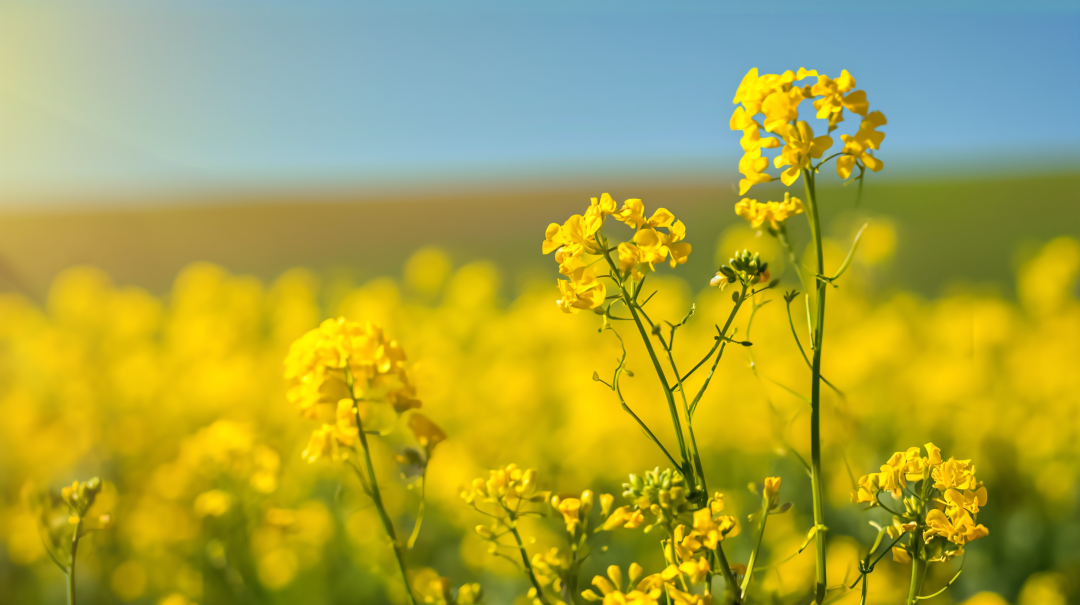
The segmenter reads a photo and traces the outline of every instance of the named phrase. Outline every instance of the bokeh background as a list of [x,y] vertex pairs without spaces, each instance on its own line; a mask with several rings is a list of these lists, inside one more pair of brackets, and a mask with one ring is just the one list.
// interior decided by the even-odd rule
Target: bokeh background
[[[850,578],[874,531],[848,499],[852,477],[872,471],[892,452],[933,440],[949,455],[975,460],[991,498],[980,517],[991,536],[970,546],[963,573],[941,603],[1053,605],[1080,601],[1080,371],[1080,118],[1077,111],[1080,14],[1071,2],[774,3],[721,8],[705,2],[271,2],[0,2],[0,450],[0,602],[62,603],[63,576],[48,560],[23,499],[30,485],[54,487],[97,474],[116,485],[115,526],[80,551],[80,597],[84,603],[391,603],[402,597],[373,512],[342,468],[299,460],[310,426],[285,401],[281,361],[290,342],[327,316],[379,322],[402,343],[415,366],[425,413],[448,430],[428,473],[429,516],[409,564],[464,582],[481,581],[492,603],[510,603],[526,589],[515,570],[487,555],[470,528],[483,521],[459,503],[457,486],[508,461],[538,468],[551,490],[615,492],[626,475],[663,463],[610,394],[590,377],[613,369],[618,345],[588,314],[565,316],[555,309],[555,265],[539,253],[544,227],[579,212],[601,191],[667,208],[686,223],[693,252],[688,264],[663,272],[656,314],[676,321],[697,304],[679,358],[688,365],[709,347],[711,325],[727,314],[728,300],[706,286],[718,263],[745,246],[762,250],[788,289],[798,282],[773,245],[733,215],[739,134],[727,130],[733,92],[748,68],[849,70],[887,118],[883,172],[869,176],[862,192],[822,178],[828,260],[837,265],[864,219],[872,223],[847,280],[830,295],[825,372],[846,394],[825,399],[826,466],[833,581]],[[808,451],[805,403],[785,389],[808,390],[809,375],[791,344],[781,299],[754,318],[752,352],[729,351],[700,415],[711,478],[742,516],[756,506],[746,484],[779,474],[794,511],[770,523],[765,561],[782,561],[797,550],[811,522],[809,482],[789,450]],[[398,431],[378,446],[399,527],[410,527],[417,501],[391,456],[409,440]],[[585,568],[587,577],[613,562],[661,565],[655,545],[627,532],[600,537],[610,550]],[[780,603],[800,602],[814,563],[806,552],[768,571],[764,584]],[[631,346],[629,395],[645,418],[664,426],[642,351]],[[904,567],[884,562],[871,582],[873,602],[896,602],[907,583]],[[214,488],[231,493],[235,504],[219,517],[198,508],[195,499]],[[559,522],[536,525],[537,549],[559,543]],[[956,571],[941,564],[927,583],[942,586]],[[751,546],[746,533],[733,541],[734,557],[745,559]],[[781,189],[760,187],[759,200]]]

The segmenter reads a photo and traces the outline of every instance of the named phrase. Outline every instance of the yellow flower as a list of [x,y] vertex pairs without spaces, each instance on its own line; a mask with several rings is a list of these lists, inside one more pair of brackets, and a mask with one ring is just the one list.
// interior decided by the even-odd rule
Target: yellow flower
[[924,445],[928,453],[927,460],[930,465],[935,466],[942,464],[943,460],[941,456],[941,450],[931,442]]
[[581,523],[580,514],[582,507],[582,501],[576,498],[567,498],[563,499],[555,495],[552,499],[552,506],[562,514],[568,533],[574,534],[577,528]]
[[667,588],[668,593],[671,597],[672,601],[675,605],[713,605],[713,600],[711,594],[697,595],[685,592],[669,584]]
[[313,431],[308,444],[302,454],[302,458],[306,461],[310,463],[314,462],[323,457],[329,457],[334,460],[338,461],[347,459],[347,453],[340,448],[340,443],[336,436],[336,427],[332,425],[323,425],[322,427]]
[[604,193],[598,198],[591,198],[589,211],[598,212],[603,216],[614,214],[617,209],[617,204],[610,194]]
[[[632,242],[624,242],[619,244],[617,250],[621,273],[626,275],[628,271],[634,270],[642,261],[642,253],[640,248]],[[638,275],[634,279],[641,279]]]
[[779,477],[766,477],[764,483],[763,496],[767,504],[769,510],[775,510],[779,505],[779,489],[782,479]]
[[408,425],[419,443],[424,448],[429,452],[438,444],[446,440],[447,436],[445,432],[433,422],[425,416],[415,411],[409,418]]
[[562,297],[556,302],[560,309],[567,313],[573,313],[579,310],[587,310],[596,308],[602,305],[606,297],[606,286],[596,276],[590,268],[583,267],[574,271],[569,280],[558,280],[558,287]]
[[804,209],[801,200],[792,197],[786,192],[784,202],[772,202],[760,203],[752,199],[744,198],[736,204],[735,211],[737,215],[744,218],[750,222],[752,227],[757,228],[768,222],[773,229],[779,229],[782,222],[795,215],[803,213]]
[[[582,594],[587,601],[600,602],[604,605],[658,605],[659,599],[662,594],[663,581],[657,573],[644,578],[631,589],[627,586],[627,592],[623,592],[623,577],[620,569],[613,565],[607,568],[607,577],[597,575],[593,579],[592,584],[601,592],[600,596],[592,590],[585,590]],[[634,584],[642,570],[640,565],[634,563],[630,565],[629,584]]]
[[461,497],[466,503],[473,504],[480,502],[499,504],[506,509],[514,509],[520,505],[522,501],[535,502],[545,502],[548,498],[548,492],[543,492],[537,489],[537,473],[535,469],[524,470],[511,463],[504,467],[490,471],[488,479],[478,478],[473,481],[469,490],[462,490]]
[[924,538],[928,543],[934,536],[942,536],[949,541],[962,547],[969,542],[988,536],[988,530],[985,526],[975,523],[971,516],[965,513],[952,520],[944,512],[935,508],[928,512],[926,518],[927,528],[924,533]]
[[740,180],[740,195],[744,195],[753,185],[772,181],[773,177],[763,172],[768,166],[768,159],[761,156],[761,150],[758,148],[745,153],[739,163],[739,172],[746,177]]
[[605,494],[600,495],[601,509],[601,513],[600,513],[602,517],[607,517],[609,514],[614,501],[614,496],[611,494]]
[[623,207],[613,214],[617,220],[635,228],[639,227],[645,223],[643,202],[639,199],[629,199],[624,202]]
[[880,171],[883,166],[883,162],[871,154],[871,150],[879,149],[886,133],[877,132],[876,128],[888,124],[885,117],[880,111],[874,111],[864,118],[855,136],[841,135],[841,139],[845,144],[841,155],[837,160],[837,172],[840,178],[848,179],[857,160],[867,168],[875,172]]
[[780,155],[775,158],[774,163],[776,168],[791,166],[781,174],[781,181],[788,186],[792,185],[799,177],[801,170],[809,168],[811,159],[819,159],[833,143],[832,138],[828,135],[815,137],[812,129],[805,121],[799,121],[793,125],[787,125],[780,130],[785,143]]
[[737,527],[736,519],[731,516],[720,516],[714,520],[711,508],[706,508],[694,512],[692,529],[680,542],[680,546],[693,553],[703,548],[716,549],[718,544],[724,540],[727,535],[739,533],[734,531]]
[[841,76],[834,80],[823,74],[818,75],[818,83],[811,88],[811,94],[821,98],[812,103],[817,110],[816,118],[828,119],[831,132],[843,119],[842,114],[844,108],[860,115],[866,115],[868,105],[864,91],[855,91],[845,95],[849,91],[855,86],[855,80],[846,70],[842,70]]
[[951,458],[934,468],[931,475],[935,482],[934,487],[939,490],[944,491],[951,488],[960,490],[977,489],[981,484],[975,478],[975,468],[970,460],[958,460]]
[[233,498],[229,493],[215,489],[203,493],[196,497],[193,506],[194,513],[198,517],[204,517],[208,516],[219,517],[225,514],[232,506]]
[[643,227],[636,232],[634,236],[634,243],[639,251],[641,256],[641,262],[648,265],[651,269],[655,264],[663,262],[667,258],[668,252],[665,239],[665,235],[655,229],[647,227]]
[[429,605],[451,605],[455,602],[451,595],[449,578],[441,577],[434,569],[421,569],[412,579],[413,589],[422,602]]
[[[845,109],[865,117],[858,132],[854,136],[844,135],[845,149],[837,164],[838,174],[847,179],[856,161],[874,171],[881,170],[882,164],[870,151],[879,147],[884,134],[874,131],[876,127],[884,124],[884,117],[878,111],[868,115],[869,105],[864,91],[854,90],[855,80],[845,69],[837,79],[801,67],[797,72],[786,71],[782,74],[760,74],[755,67],[747,73],[738,87],[733,101],[737,106],[729,122],[730,130],[743,132],[740,145],[744,152],[738,170],[745,176],[740,181],[740,195],[745,195],[753,185],[771,181],[773,177],[764,173],[769,161],[761,155],[761,149],[777,147],[780,141],[771,137],[762,137],[760,130],[780,134],[785,145],[774,161],[775,168],[790,166],[780,177],[788,187],[797,180],[801,171],[809,167],[811,159],[820,159],[833,142],[830,136],[814,137],[811,128],[799,119],[799,106],[802,100],[817,97],[813,103],[817,118],[827,120],[830,134],[842,120]],[[817,84],[798,86],[795,82],[817,76]],[[765,115],[763,126],[754,118],[760,113]]]
[[398,342],[387,338],[380,328],[370,323],[363,325],[340,318],[336,320],[328,319],[293,343],[285,360],[285,377],[292,385],[287,394],[290,401],[297,404],[303,416],[313,418],[318,417],[323,406],[337,405],[340,400],[350,397],[348,382],[352,381],[352,398],[363,401],[389,402],[398,413],[421,406],[405,369],[405,355]]
[[565,556],[561,555],[557,547],[553,547],[544,553],[537,553],[530,559],[533,569],[537,576],[539,584],[543,587],[552,586],[554,591],[560,592],[562,588],[562,578],[569,567],[569,562]]
[[696,584],[702,582],[711,570],[708,561],[704,556],[697,559],[685,561],[678,565],[671,564],[662,572],[661,576],[666,582],[670,582],[681,575],[685,576],[690,584]]
[[766,116],[764,127],[767,132],[775,132],[781,129],[798,118],[798,106],[806,96],[801,88],[793,87],[786,90],[778,89],[770,93],[762,103],[761,110]]
[[605,521],[602,527],[606,532],[621,526],[627,529],[633,529],[641,525],[645,520],[643,513],[638,510],[633,510],[631,506],[627,505],[615,509],[609,517]]
[[560,272],[568,275],[585,264],[581,256],[588,254],[595,254],[600,251],[595,235],[602,225],[604,217],[601,204],[595,203],[584,215],[572,215],[562,226],[553,223],[548,226],[542,248],[544,254],[556,252],[556,259],[560,266]]

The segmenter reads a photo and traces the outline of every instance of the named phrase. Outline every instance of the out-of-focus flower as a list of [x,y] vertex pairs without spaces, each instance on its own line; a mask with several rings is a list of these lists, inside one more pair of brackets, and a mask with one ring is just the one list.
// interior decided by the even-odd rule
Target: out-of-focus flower
[[348,397],[363,402],[383,402],[391,404],[398,413],[421,406],[405,368],[405,354],[397,341],[387,338],[381,328],[369,323],[364,325],[340,318],[325,321],[316,329],[310,331],[293,343],[285,360],[285,378],[293,383],[288,392],[289,400],[297,404],[305,417],[319,417],[321,406],[333,406]]
[[224,491],[215,489],[200,494],[194,501],[193,508],[197,517],[219,517],[227,513],[232,506],[233,500],[232,496],[228,493]]
[[770,202],[760,203],[752,199],[744,198],[737,203],[735,209],[737,215],[744,218],[750,222],[752,227],[757,228],[768,222],[774,230],[780,229],[782,223],[792,216],[803,213],[804,209],[801,200],[785,193],[784,202]]
[[592,583],[601,594],[589,589],[581,593],[587,601],[601,602],[605,605],[658,605],[662,594],[664,582],[659,573],[640,578],[643,571],[640,565],[632,563],[629,569],[628,585],[624,587],[622,570],[618,567],[613,565],[608,567],[606,576],[594,576]]

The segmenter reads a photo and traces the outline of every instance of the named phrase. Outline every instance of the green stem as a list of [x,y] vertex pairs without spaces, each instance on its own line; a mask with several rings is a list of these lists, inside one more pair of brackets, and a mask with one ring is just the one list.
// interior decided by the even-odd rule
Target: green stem
[[[813,327],[812,349],[813,348],[811,409],[811,472],[814,521],[817,527],[816,538],[816,571],[815,602],[820,605],[824,602],[826,590],[826,567],[825,554],[826,542],[824,516],[821,459],[820,417],[821,405],[821,361],[827,284],[820,280],[816,280],[817,290],[816,321]],[[820,220],[813,172],[803,169],[803,175],[807,198],[808,216],[816,252],[817,274],[824,275],[823,245]]]
[[[689,402],[686,395],[682,380],[672,353],[672,345],[667,345],[665,349],[669,363],[676,378],[682,401],[693,455],[693,462],[695,467],[695,471],[698,475],[700,480],[700,487],[702,494],[702,499],[707,503],[708,495],[708,491],[701,458],[692,424]],[[674,338],[674,329],[672,335],[672,341]]]
[[[628,308],[637,327],[651,359],[656,373],[662,385],[675,431],[683,464],[680,470],[689,481],[691,485],[696,485],[695,473],[690,461],[678,411],[671,388],[667,380],[661,364],[646,330],[641,320],[637,304],[631,294],[620,281],[619,285],[623,295],[624,302]],[[603,255],[614,273],[619,274],[618,268],[605,248]]]
[[516,526],[516,517],[511,514],[509,528],[516,541],[525,570],[536,592],[536,599],[543,605],[549,605],[543,594],[543,590],[534,572],[525,547]]
[[914,605],[917,603],[923,577],[925,573],[926,563],[921,557],[919,552],[922,539],[922,531],[919,529],[912,533],[912,568],[907,605]]
[[393,523],[382,500],[381,493],[376,477],[372,458],[359,411],[359,403],[356,398],[351,371],[346,366],[346,375],[350,396],[354,404],[354,409],[359,439],[364,455],[371,496],[385,530],[389,538],[411,605],[417,605],[417,601],[409,583],[404,557],[404,553],[398,541]]
[[722,543],[718,543],[715,552],[719,560],[722,572],[724,576],[728,592],[731,596],[731,602],[737,605],[741,603],[742,599],[741,591],[736,579],[731,569],[728,561],[722,547]]
[[76,559],[80,532],[81,532],[82,519],[80,518],[76,525],[72,539],[72,547],[70,563],[67,569],[67,597],[68,605],[75,605],[76,601],[75,579]]
[[746,598],[746,593],[752,578],[754,568],[762,542],[767,520],[769,513],[767,498],[761,510],[761,521],[756,543],[748,561],[747,568],[740,591],[742,598]]

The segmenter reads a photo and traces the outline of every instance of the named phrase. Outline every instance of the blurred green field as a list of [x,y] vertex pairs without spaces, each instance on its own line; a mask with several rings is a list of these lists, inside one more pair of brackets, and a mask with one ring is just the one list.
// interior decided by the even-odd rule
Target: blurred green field
[[[190,262],[207,261],[267,280],[299,265],[348,281],[361,282],[375,275],[397,274],[407,256],[424,245],[436,245],[448,251],[457,262],[492,258],[509,276],[535,272],[546,265],[537,253],[545,225],[579,211],[588,197],[608,190],[618,199],[640,197],[651,207],[666,206],[691,225],[688,241],[711,252],[717,241],[701,241],[741,221],[730,211],[738,197],[730,185],[658,183],[647,186],[603,183],[570,187],[532,185],[498,192],[456,193],[386,200],[348,192],[299,192],[261,195],[211,196],[156,200],[156,204],[132,209],[0,212],[0,256],[6,263],[3,282],[9,289],[20,286],[39,298],[52,278],[65,267],[83,263],[103,269],[119,283],[143,286],[158,294],[167,290],[180,269]],[[856,188],[822,184],[824,223],[846,236],[864,214],[893,222],[899,234],[895,260],[875,278],[887,287],[912,290],[931,297],[956,284],[987,285],[1009,293],[1016,264],[1053,236],[1080,234],[1080,171],[1042,175],[894,180],[869,178],[858,206]],[[692,255],[687,272],[704,273],[715,260],[707,255]],[[781,188],[764,185],[754,191],[762,199]],[[506,283],[512,288],[520,282],[510,278]]]

